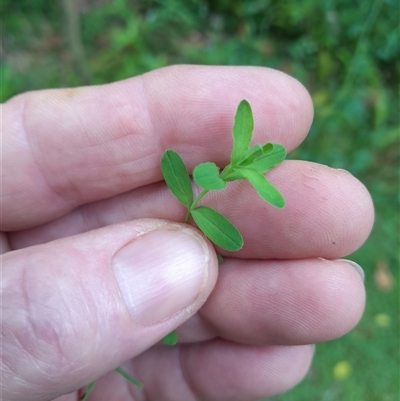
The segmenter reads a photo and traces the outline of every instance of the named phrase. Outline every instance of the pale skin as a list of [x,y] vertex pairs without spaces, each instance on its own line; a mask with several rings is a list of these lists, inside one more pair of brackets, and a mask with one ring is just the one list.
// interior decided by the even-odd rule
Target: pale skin
[[[370,232],[374,220],[372,201],[365,187],[349,173],[306,161],[285,161],[267,175],[285,197],[287,206],[280,211],[263,202],[246,182],[231,183],[226,190],[205,196],[204,203],[219,210],[240,229],[246,243],[241,251],[231,254],[221,251],[225,261],[218,267],[213,246],[194,230],[173,222],[183,222],[186,212],[161,180],[160,159],[168,147],[180,153],[189,169],[204,161],[212,161],[223,167],[228,161],[232,144],[231,130],[237,105],[243,99],[250,101],[255,119],[254,143],[278,142],[291,152],[305,139],[313,117],[312,103],[306,90],[297,81],[279,72],[265,68],[173,66],[109,85],[93,87],[41,91],[21,94],[2,105],[2,206],[2,399],[76,401],[87,383],[99,378],[90,401],[116,400],[149,401],[228,400],[251,401],[281,393],[296,385],[307,373],[314,353],[312,344],[332,340],[349,332],[361,318],[365,302],[363,279],[355,265],[343,258],[361,246]],[[170,256],[174,267],[181,261],[195,272],[176,287],[168,287],[171,278],[159,268]],[[154,258],[132,257],[134,277],[126,278],[118,252],[131,243],[138,255],[148,246]],[[146,386],[141,392],[111,370],[120,365]],[[177,326],[180,344],[174,347],[152,346]]]

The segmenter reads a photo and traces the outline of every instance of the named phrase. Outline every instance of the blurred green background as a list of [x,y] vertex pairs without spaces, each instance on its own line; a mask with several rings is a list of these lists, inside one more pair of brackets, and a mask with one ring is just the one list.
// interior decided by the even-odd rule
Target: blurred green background
[[182,63],[268,66],[284,71],[300,80],[311,93],[315,108],[315,119],[307,141],[289,157],[310,160],[349,170],[367,186],[373,197],[376,210],[376,222],[371,236],[364,246],[351,257],[365,268],[368,297],[366,311],[360,323],[351,333],[333,342],[318,345],[315,360],[307,377],[297,388],[273,399],[277,401],[306,400],[337,401],[395,401],[400,399],[399,271],[400,228],[399,159],[399,3],[394,0],[302,0],[66,0],[62,1],[30,0],[2,0],[1,100],[5,101],[13,95],[28,90],[104,83],[129,77],[169,64]]

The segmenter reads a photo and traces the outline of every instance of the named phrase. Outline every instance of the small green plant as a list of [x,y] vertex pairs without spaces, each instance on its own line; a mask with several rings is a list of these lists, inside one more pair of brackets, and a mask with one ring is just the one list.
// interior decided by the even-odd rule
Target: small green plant
[[[221,170],[214,162],[201,163],[194,168],[192,176],[196,184],[202,189],[198,196],[194,198],[190,176],[182,159],[174,150],[167,150],[162,157],[161,168],[166,183],[174,195],[187,209],[186,216],[184,222],[188,223],[191,217],[202,232],[216,245],[228,251],[237,251],[241,249],[244,243],[242,235],[232,223],[217,211],[207,206],[198,206],[199,201],[211,190],[223,190],[229,182],[239,180],[247,180],[256,190],[262,199],[278,208],[283,208],[285,204],[282,194],[265,178],[264,174],[284,160],[286,156],[286,149],[280,144],[267,143],[263,145],[257,144],[250,147],[254,125],[252,110],[250,105],[246,100],[242,100],[237,109],[233,129],[233,148],[230,159],[230,163]],[[177,341],[177,334],[173,332],[163,338],[162,343],[173,346]],[[219,261],[223,260],[219,256]]]
[[284,199],[280,192],[265,178],[264,174],[285,159],[286,155],[285,149],[282,145],[270,143],[264,145],[256,144],[250,147],[254,125],[252,111],[250,105],[246,100],[241,100],[237,110],[233,130],[233,148],[230,159],[230,163],[222,170],[214,163],[210,162],[202,163],[195,167],[192,174],[195,182],[202,189],[198,196],[194,198],[190,177],[182,159],[174,150],[167,150],[162,157],[162,172],[166,183],[174,195],[187,209],[185,223],[189,222],[191,217],[200,229],[214,244],[228,251],[237,251],[242,248],[244,242],[242,236],[236,227],[222,215],[212,208],[204,206],[197,206],[200,200],[211,190],[223,190],[229,182],[239,180],[247,180],[265,201],[278,208],[284,207]]
[[[193,196],[192,182],[183,160],[174,150],[167,150],[162,157],[161,169],[166,183],[174,195],[187,209],[186,216],[184,222],[189,223],[191,217],[202,232],[216,245],[228,251],[237,251],[241,249],[244,243],[242,235],[232,223],[217,211],[207,206],[198,206],[198,204],[210,190],[223,190],[230,181],[247,180],[256,190],[262,199],[278,208],[283,208],[285,204],[282,194],[265,178],[264,174],[284,160],[286,156],[286,150],[282,145],[272,143],[250,145],[254,126],[253,116],[250,104],[246,100],[242,100],[237,109],[233,129],[233,148],[230,159],[230,163],[221,170],[215,163],[211,162],[202,163],[195,167],[192,175],[195,182],[202,189],[197,198]],[[162,339],[163,344],[174,345],[178,342],[175,330]],[[141,388],[142,384],[133,378],[121,368],[117,368],[116,371],[137,387]],[[92,382],[87,388],[86,392],[80,401],[86,401],[96,382]],[[220,262],[222,260],[218,254]]]

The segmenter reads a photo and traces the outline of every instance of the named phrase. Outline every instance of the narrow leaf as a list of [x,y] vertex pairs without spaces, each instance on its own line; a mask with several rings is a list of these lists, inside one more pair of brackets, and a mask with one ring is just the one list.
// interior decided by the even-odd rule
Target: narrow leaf
[[162,343],[166,345],[172,346],[176,344],[178,340],[176,331],[172,331],[161,340]]
[[245,166],[250,164],[255,160],[263,155],[263,148],[261,145],[257,144],[251,148],[244,152],[243,152],[238,161],[237,164],[241,166]]
[[272,143],[267,143],[262,146],[262,150],[264,155],[268,154],[273,151],[274,147],[274,144]]
[[253,129],[254,125],[252,112],[250,104],[246,100],[242,100],[239,105],[236,112],[233,130],[233,137],[234,143],[233,150],[231,156],[231,160],[232,164],[236,164],[242,153],[248,150],[250,143]]
[[191,183],[189,175],[183,161],[179,155],[179,154],[172,150],[167,150],[162,157],[161,166],[163,176],[168,186],[177,199],[188,208],[189,208],[193,201],[193,195]]
[[226,183],[219,176],[219,169],[216,164],[211,162],[206,162],[208,163],[203,163],[195,167],[193,171],[193,177],[196,183],[201,187],[205,189],[212,190],[220,190],[226,188]]
[[254,161],[251,167],[261,173],[264,173],[276,166],[280,163],[285,159],[287,154],[285,149],[282,145],[278,144],[267,144],[263,146],[269,145],[273,145],[272,151],[269,147],[268,151],[264,153],[261,157]]
[[221,214],[208,207],[202,206],[192,210],[192,216],[197,225],[210,240],[223,249],[230,251],[236,251],[242,248],[243,244],[243,240],[242,236],[235,226]]
[[285,204],[284,198],[280,192],[265,178],[263,174],[256,170],[248,168],[238,168],[234,170],[244,178],[248,180],[256,190],[262,199],[274,206],[278,208],[283,208]]

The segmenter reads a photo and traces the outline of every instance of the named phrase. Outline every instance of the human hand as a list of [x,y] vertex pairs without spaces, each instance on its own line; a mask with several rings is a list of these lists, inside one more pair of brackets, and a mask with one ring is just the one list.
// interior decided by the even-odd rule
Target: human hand
[[[161,180],[160,159],[167,147],[179,152],[190,169],[200,162],[211,160],[222,166],[228,161],[232,139],[230,134],[237,103],[246,98],[253,108],[255,124],[254,139],[255,143],[278,142],[291,152],[307,135],[312,118],[312,103],[302,85],[280,72],[263,68],[174,66],[106,86],[33,92],[17,96],[3,105],[2,208],[3,251],[2,270],[2,393],[4,401],[25,400],[77,400],[77,389],[100,377],[89,400],[116,400],[254,400],[286,391],[305,376],[314,353],[311,344],[339,337],[354,327],[363,312],[365,296],[363,281],[351,262],[339,259],[357,249],[368,236],[373,220],[372,202],[364,186],[348,173],[305,161],[285,161],[267,175],[287,200],[283,211],[266,205],[249,185],[242,181],[229,184],[227,189],[207,197],[207,204],[217,209],[238,227],[246,242],[242,250],[233,254],[223,253],[224,263],[218,268],[213,247],[193,229],[169,221],[183,222],[185,211]],[[123,367],[146,386],[141,392],[111,370],[124,363]],[[181,344],[174,347],[151,346],[177,326]]]

